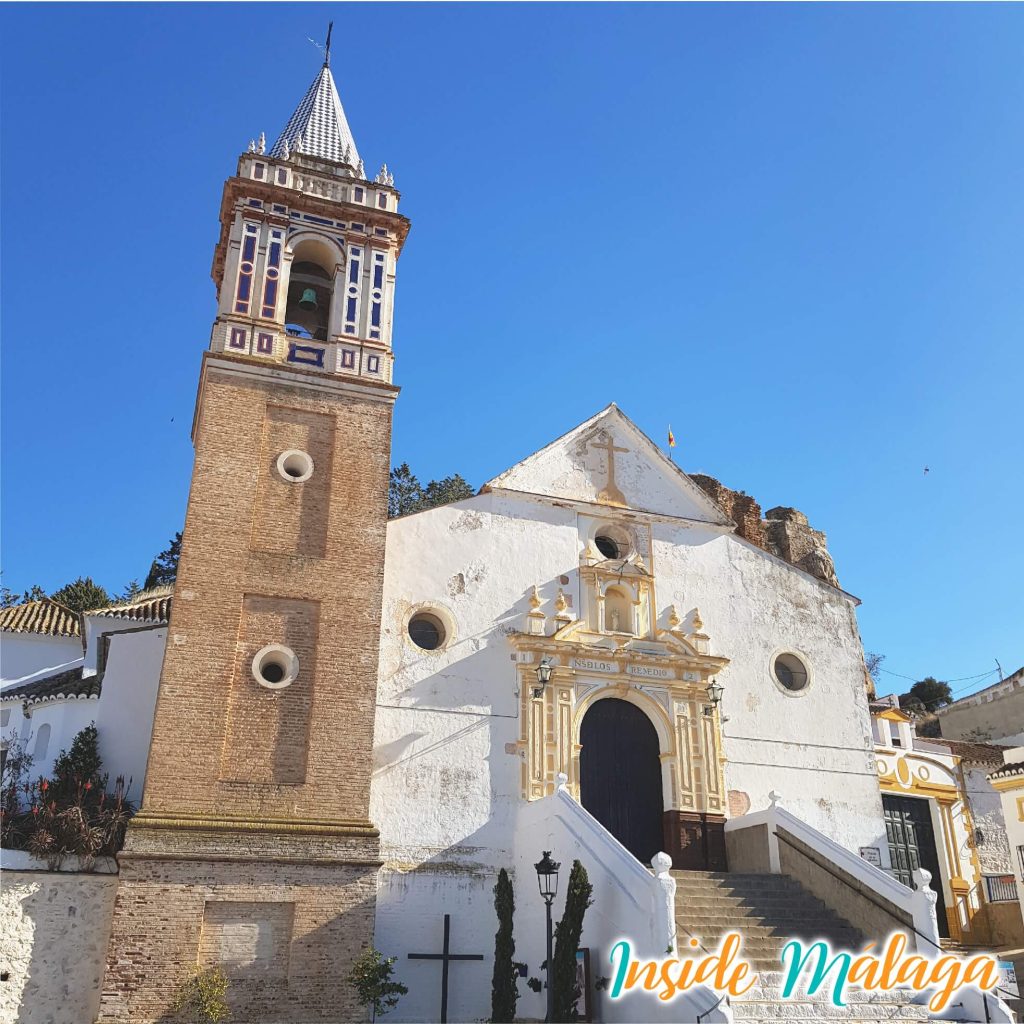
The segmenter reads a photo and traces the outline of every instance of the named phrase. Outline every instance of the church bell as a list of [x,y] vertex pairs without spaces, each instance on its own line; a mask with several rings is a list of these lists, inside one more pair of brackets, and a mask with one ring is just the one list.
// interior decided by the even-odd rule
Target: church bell
[[302,296],[298,304],[300,309],[307,311],[315,312],[318,308],[315,289],[311,288],[307,288],[303,290]]

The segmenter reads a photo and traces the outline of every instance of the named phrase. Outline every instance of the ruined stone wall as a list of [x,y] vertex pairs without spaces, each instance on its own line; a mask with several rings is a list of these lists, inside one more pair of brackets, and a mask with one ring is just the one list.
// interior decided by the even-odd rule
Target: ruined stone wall
[[810,527],[807,517],[797,509],[780,506],[768,510],[762,519],[760,506],[753,498],[743,492],[727,488],[714,478],[703,474],[694,474],[689,477],[709,495],[736,524],[737,535],[834,586],[839,586],[833,561],[828,551],[826,534]]
[[117,875],[4,869],[0,897],[0,970],[9,976],[0,984],[0,1020],[28,1024],[92,1024],[98,1012],[105,957],[117,886]]

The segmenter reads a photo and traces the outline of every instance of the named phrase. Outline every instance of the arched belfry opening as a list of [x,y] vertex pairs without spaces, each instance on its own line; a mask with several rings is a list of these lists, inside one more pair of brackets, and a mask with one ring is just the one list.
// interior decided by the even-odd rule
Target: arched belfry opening
[[334,288],[336,259],[327,246],[309,240],[301,242],[294,248],[289,279],[285,319],[286,327],[290,335],[322,341],[329,339],[330,317]]
[[659,738],[653,723],[641,709],[628,701],[610,697],[595,701],[586,712],[580,726],[580,799],[583,806],[644,864],[650,864],[652,857],[663,847],[663,816],[664,808]]

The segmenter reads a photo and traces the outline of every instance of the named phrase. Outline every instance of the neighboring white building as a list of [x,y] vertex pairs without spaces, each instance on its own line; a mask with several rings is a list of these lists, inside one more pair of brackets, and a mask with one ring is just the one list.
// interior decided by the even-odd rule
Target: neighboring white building
[[17,738],[33,756],[32,777],[51,775],[55,758],[69,748],[76,734],[91,723],[97,725],[103,767],[113,781],[120,775],[131,781],[129,800],[139,802],[146,767],[170,605],[170,587],[144,593],[131,602],[85,613],[80,619],[84,641],[76,639],[79,658],[55,671],[45,668],[13,681],[6,681],[0,693],[0,741],[5,749]]
[[1011,746],[1024,745],[1024,666],[1004,679],[936,710],[935,714],[943,737],[955,740],[993,743]]
[[54,671],[60,667],[72,665],[82,658],[83,649],[80,616],[49,598],[0,609],[0,686],[47,670]]
[[1018,892],[1022,907],[1024,909],[1024,746],[1004,750],[1004,766],[990,773],[988,777],[992,785],[1000,794]]

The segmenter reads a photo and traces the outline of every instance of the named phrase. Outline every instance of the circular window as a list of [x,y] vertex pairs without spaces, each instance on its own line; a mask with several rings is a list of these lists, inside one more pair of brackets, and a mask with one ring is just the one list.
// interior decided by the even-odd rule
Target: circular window
[[620,550],[619,545],[614,538],[602,532],[595,537],[595,545],[600,553],[606,558],[611,559],[616,559],[620,558]]
[[255,679],[260,685],[272,689],[280,689],[288,686],[297,678],[299,667],[298,658],[292,650],[281,645],[268,645],[257,652],[252,661],[252,672]]
[[306,481],[313,475],[313,462],[309,454],[303,451],[293,449],[282,452],[278,457],[276,465],[280,476],[289,483],[298,483]]
[[421,612],[411,618],[408,625],[408,634],[411,640],[421,649],[431,651],[440,648],[446,640],[446,630],[440,618],[433,614]]
[[809,678],[807,669],[803,662],[796,656],[790,653],[784,653],[776,656],[773,666],[775,677],[779,684],[787,690],[793,692],[801,691],[807,686]]

